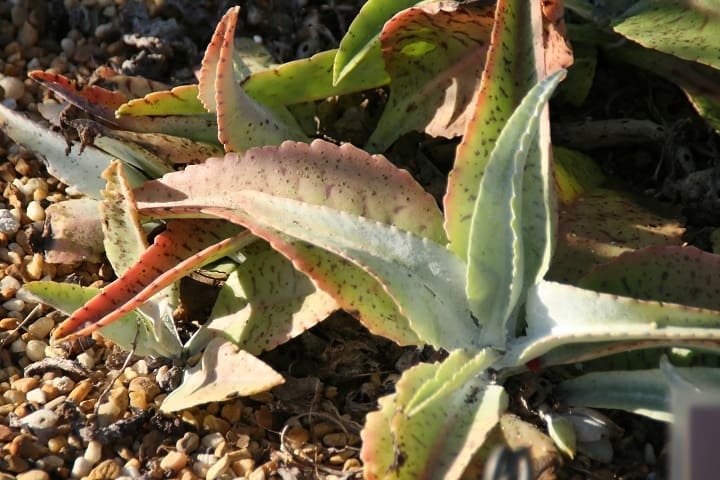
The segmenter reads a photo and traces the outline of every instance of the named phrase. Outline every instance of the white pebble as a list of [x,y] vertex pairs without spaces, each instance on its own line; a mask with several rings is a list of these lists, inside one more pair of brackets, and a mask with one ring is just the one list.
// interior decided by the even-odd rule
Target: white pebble
[[47,396],[46,392],[39,388],[35,388],[26,394],[26,399],[27,401],[36,403],[40,405],[44,405],[47,401]]
[[38,340],[32,339],[27,344],[25,353],[28,359],[33,362],[39,361],[45,358],[45,350],[48,346],[48,344],[42,340]]
[[98,440],[94,440],[89,442],[83,456],[88,462],[91,466],[97,464],[102,457],[102,445]]
[[24,96],[25,91],[25,87],[23,81],[18,78],[14,77],[7,76],[3,76],[0,80],[0,85],[5,93],[4,98],[9,99],[18,100]]
[[87,476],[91,472],[92,467],[87,460],[83,457],[77,457],[72,467],[71,476],[75,478],[79,478]]
[[201,445],[206,448],[211,449],[215,448],[220,442],[224,441],[224,438],[222,434],[218,432],[213,432],[205,435],[201,438]]
[[62,376],[60,377],[56,377],[52,379],[52,384],[60,393],[65,394],[70,392],[74,388],[76,384],[73,380],[66,376]]
[[29,414],[19,420],[19,423],[27,428],[36,432],[39,431],[53,428],[58,422],[60,418],[58,414],[50,410],[43,408]]
[[4,277],[0,281],[0,290],[11,289],[18,290],[21,288],[21,284],[19,280],[12,276],[9,275]]
[[1,305],[5,310],[12,311],[21,312],[25,306],[25,302],[16,298],[8,300]]
[[89,354],[87,352],[83,352],[76,357],[77,362],[87,369],[92,370],[95,366],[95,361],[93,357]]
[[[13,235],[18,231],[20,227],[20,223],[18,219],[12,214],[10,210],[4,209],[0,209],[0,233],[3,233],[7,235]],[[11,77],[5,77],[5,79],[0,79],[0,84],[4,89],[3,81],[8,78],[13,78]],[[7,94],[7,88],[6,90],[6,96]]]
[[43,221],[45,218],[45,211],[42,207],[39,202],[33,200],[28,204],[26,209],[26,213],[29,218],[34,221]]

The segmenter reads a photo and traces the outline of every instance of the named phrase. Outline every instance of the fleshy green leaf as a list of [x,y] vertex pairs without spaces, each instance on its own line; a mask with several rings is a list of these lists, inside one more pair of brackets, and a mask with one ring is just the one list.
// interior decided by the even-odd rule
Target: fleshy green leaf
[[285,382],[283,377],[266,364],[245,351],[241,350],[231,342],[217,337],[205,347],[202,358],[198,365],[187,370],[182,384],[165,398],[160,408],[164,412],[172,412],[185,409],[205,403],[222,401],[242,396],[248,396],[266,391]]
[[[484,339],[494,345],[503,346],[508,332],[508,321],[519,300],[523,288],[536,282],[546,271],[551,254],[552,214],[551,182],[547,158],[544,166],[538,151],[533,148],[538,132],[541,114],[554,89],[564,76],[563,70],[551,74],[531,90],[512,115],[498,138],[481,181],[479,193],[471,223],[468,257],[467,294],[471,310],[486,328]],[[534,189],[524,185],[531,183],[536,185]]]
[[153,92],[141,98],[132,100],[118,107],[115,114],[119,117],[127,115],[144,116],[187,115],[207,113],[207,109],[203,105],[198,96],[198,89],[197,85],[182,85],[167,91]]
[[574,204],[566,207],[560,213],[557,246],[548,278],[574,284],[595,267],[608,262],[622,253],[654,245],[681,245],[684,231],[679,222],[668,215],[657,213],[658,208],[645,198],[642,203],[629,194],[602,189],[596,189],[579,198]]
[[111,155],[132,165],[153,179],[173,171],[169,163],[136,143],[127,141],[115,134],[114,130],[92,120],[85,119],[73,120],[70,124],[77,129],[82,139],[87,134],[90,138],[93,145]]
[[[105,251],[108,259],[117,275],[125,274],[143,255],[147,247],[146,235],[140,223],[132,192],[124,175],[124,169],[120,162],[116,161],[102,174],[107,183],[102,195],[106,198],[100,205]],[[170,352],[172,357],[178,355],[182,349],[182,344],[175,326],[172,314],[178,305],[178,285],[171,285],[157,293],[144,305],[135,310],[137,314],[144,317],[150,328],[151,337],[137,340],[149,345],[154,341],[158,344],[155,349]],[[114,342],[114,330],[110,329],[103,333]],[[143,331],[138,335],[146,335]]]
[[600,168],[591,157],[576,151],[560,147],[553,146],[554,174],[554,178],[559,202],[565,205],[572,204],[584,194],[597,187],[606,179]]
[[720,349],[720,312],[671,303],[647,301],[596,292],[568,285],[551,282],[542,282],[529,290],[526,306],[527,324],[527,338],[519,339],[503,362],[510,364],[523,364],[542,356],[539,364],[544,365],[581,361],[633,349],[667,345],[695,347],[716,351]]
[[338,84],[353,72],[360,70],[359,65],[367,58],[373,56],[380,57],[380,46],[379,37],[383,27],[396,13],[420,3],[420,0],[401,0],[389,2],[384,0],[368,0],[362,7],[352,22],[346,34],[341,41],[334,62],[332,84]]
[[257,223],[263,224],[300,240],[316,245],[351,261],[366,270],[382,284],[410,322],[412,328],[424,342],[447,349],[478,347],[479,330],[473,321],[464,296],[464,265],[455,255],[436,243],[388,225],[370,221],[328,208],[271,196],[260,192],[247,191],[236,194],[236,204],[244,211],[235,217],[256,234],[273,243],[264,231],[255,228]]
[[[106,184],[101,177],[102,172],[110,165],[115,158],[96,148],[89,146],[82,148],[76,143],[69,148],[65,138],[60,134],[30,120],[23,115],[0,105],[0,129],[17,143],[33,150],[44,162],[47,166],[49,173],[68,185],[74,186],[82,193],[96,199],[100,197],[100,192]],[[133,169],[128,169],[127,174],[131,185],[137,186],[143,183],[145,179],[141,174]]]
[[661,369],[603,372],[594,372],[562,382],[558,385],[557,394],[569,405],[624,410],[659,420],[669,422],[673,421],[673,413],[670,404],[670,386],[680,383],[680,388],[686,390],[690,388],[698,392],[708,388],[715,392],[720,386],[720,369],[700,367],[685,368],[673,367],[665,360]]
[[597,267],[580,281],[580,286],[594,290],[646,300],[678,303],[701,308],[720,310],[720,298],[717,293],[720,289],[720,279],[716,274],[720,269],[720,255],[711,254],[690,246],[655,246],[622,254],[611,262]]
[[538,74],[537,55],[533,51],[533,34],[530,24],[532,2],[509,0],[498,0],[487,59],[473,107],[474,115],[472,121],[468,122],[462,141],[458,148],[454,166],[448,178],[448,186],[444,201],[446,214],[445,222],[450,244],[450,249],[462,258],[467,260],[471,220],[475,207],[482,176],[496,142],[507,120],[529,90],[542,76]]
[[485,5],[430,2],[402,11],[386,24],[380,37],[387,70],[391,78],[389,99],[379,123],[368,141],[368,148],[373,151],[383,151],[402,134],[412,130],[424,131],[433,136],[455,137],[461,135],[472,112],[472,101],[483,67],[493,25],[493,5]]
[[[434,199],[421,188],[406,171],[400,170],[381,156],[372,156],[348,144],[340,146],[316,139],[312,144],[285,142],[281,146],[252,149],[242,155],[230,154],[222,159],[210,159],[202,165],[190,166],[183,172],[170,174],[135,191],[142,214],[161,218],[184,215],[213,207],[222,209],[233,208],[230,192],[246,189],[259,191],[331,207],[397,226],[441,243],[445,241],[441,214]],[[342,308],[356,315],[373,332],[385,335],[402,344],[416,344],[418,340],[392,300],[376,281],[359,268],[320,249],[288,241],[281,244],[276,238],[275,247],[279,249],[324,290],[334,296]]]
[[316,288],[307,276],[295,269],[291,262],[263,242],[256,242],[242,250],[246,260],[235,268],[221,288],[209,319],[188,343],[187,347],[191,355],[212,336],[222,336],[231,340],[243,350],[255,355],[271,349],[298,335],[323,320],[339,306],[327,293]]
[[715,1],[696,2],[687,0],[679,0],[658,2],[653,0],[639,0],[618,19],[613,20],[612,26],[615,31],[647,48],[671,54],[680,58],[704,64],[716,68],[720,68],[720,61],[717,52],[720,47],[720,8]]
[[[363,443],[361,457],[365,465],[364,475],[369,479],[459,478],[469,463],[473,455],[480,447],[507,407],[507,396],[501,386],[488,384],[481,374],[491,363],[494,356],[485,350],[473,357],[463,351],[455,351],[441,364],[428,365],[423,364],[406,371],[396,385],[396,394],[379,399],[381,410],[368,415],[362,434]],[[418,391],[429,391],[425,386],[428,382],[435,386],[433,394],[408,411],[408,405],[417,395]],[[443,367],[444,362],[457,367],[452,370]]]
[[217,111],[218,138],[227,151],[243,151],[252,147],[268,145],[277,145],[288,139],[304,140],[306,137],[293,117],[282,107],[271,110],[253,99],[245,92],[240,84],[241,79],[233,65],[234,51],[234,34],[240,7],[234,7],[228,11],[219,24],[204,57],[199,86],[199,97],[207,111]]

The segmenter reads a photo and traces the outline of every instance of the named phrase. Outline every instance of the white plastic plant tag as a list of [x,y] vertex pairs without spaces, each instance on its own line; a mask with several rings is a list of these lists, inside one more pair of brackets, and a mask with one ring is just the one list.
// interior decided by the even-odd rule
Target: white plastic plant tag
[[[674,415],[674,421],[672,427],[672,451],[670,465],[671,480],[700,480],[716,478],[720,469],[720,457],[718,453],[716,440],[718,431],[720,431],[720,388],[716,385],[699,384],[687,378],[674,369],[669,376],[671,408]],[[664,368],[666,375],[668,370]]]

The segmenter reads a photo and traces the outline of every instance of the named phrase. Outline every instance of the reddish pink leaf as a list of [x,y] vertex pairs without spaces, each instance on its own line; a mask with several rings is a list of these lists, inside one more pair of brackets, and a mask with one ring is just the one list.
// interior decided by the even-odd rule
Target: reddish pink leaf
[[221,257],[238,248],[251,235],[246,231],[242,231],[236,226],[223,221],[192,219],[168,223],[167,229],[156,237],[153,244],[147,249],[138,261],[119,278],[107,286],[95,297],[61,324],[54,332],[54,338],[72,338],[87,335],[123,316],[138,307],[169,284],[206,263]]

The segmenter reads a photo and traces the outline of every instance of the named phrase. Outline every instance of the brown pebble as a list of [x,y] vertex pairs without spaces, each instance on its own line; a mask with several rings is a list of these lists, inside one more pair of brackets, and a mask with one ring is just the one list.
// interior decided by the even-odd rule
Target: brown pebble
[[243,406],[240,401],[234,401],[236,402],[229,403],[223,406],[221,410],[221,417],[227,421],[232,424],[239,422],[242,416],[242,410]]
[[147,400],[152,401],[161,391],[158,385],[151,379],[145,376],[139,376],[132,379],[128,386],[128,392],[134,392],[138,391],[144,393]]
[[15,390],[19,391],[23,393],[27,393],[37,387],[39,383],[39,379],[32,377],[28,378],[21,378],[11,383],[11,388]]
[[322,440],[325,445],[329,447],[333,447],[340,448],[346,446],[348,443],[348,439],[344,433],[331,433],[324,436]]
[[87,478],[89,480],[97,480],[114,479],[120,476],[121,470],[121,466],[116,463],[113,459],[108,459],[103,461],[91,470]]
[[343,471],[346,472],[352,470],[362,469],[362,465],[360,462],[357,458],[351,458],[347,460],[346,460],[344,464],[343,465]]
[[229,458],[226,454],[211,466],[208,470],[206,474],[206,479],[213,479],[221,477],[230,467],[230,463]]
[[19,474],[16,476],[16,480],[49,480],[49,474],[43,470],[34,469]]
[[147,409],[147,400],[145,392],[141,391],[130,391],[129,394],[129,403],[130,407],[138,409]]
[[230,424],[226,421],[220,418],[213,415],[206,415],[203,420],[203,429],[207,431],[220,433],[221,435],[225,435],[231,428]]
[[5,442],[9,441],[15,436],[15,432],[9,427],[5,425],[0,424],[0,440],[1,442]]
[[[12,330],[18,327],[18,321],[16,318],[10,317],[7,317],[0,319],[0,330]],[[5,295],[2,296],[5,297]]]
[[4,457],[0,463],[0,468],[3,470],[14,473],[19,473],[27,471],[29,467],[28,461],[18,456],[12,455],[8,455]]
[[70,393],[67,398],[75,403],[79,403],[84,400],[93,388],[92,380],[87,379],[79,382]]
[[188,459],[186,454],[178,451],[171,451],[160,461],[160,467],[164,470],[170,470],[174,472],[177,472],[184,468],[187,464]]
[[255,419],[258,425],[266,429],[272,429],[273,425],[273,416],[271,411],[264,405],[254,411]]
[[234,461],[231,465],[232,470],[234,474],[240,477],[244,477],[248,475],[255,467],[255,461],[251,458],[244,458],[239,460]]
[[298,449],[302,447],[305,443],[309,441],[310,437],[310,433],[305,428],[298,426],[289,427],[285,432],[284,438],[290,445],[294,449]]
[[29,435],[21,434],[14,438],[8,447],[8,452],[12,455],[18,456],[25,459],[37,459],[42,453],[37,443]]

